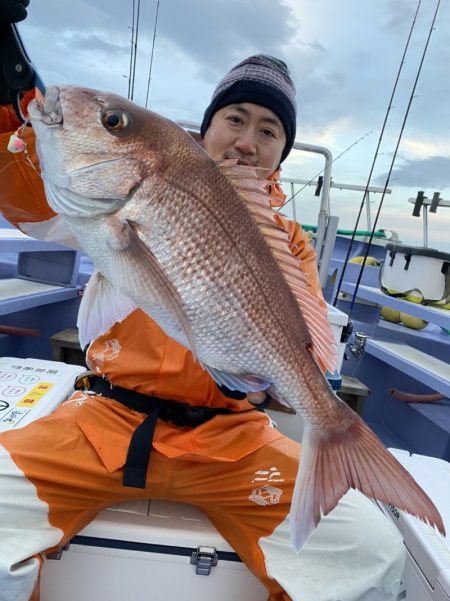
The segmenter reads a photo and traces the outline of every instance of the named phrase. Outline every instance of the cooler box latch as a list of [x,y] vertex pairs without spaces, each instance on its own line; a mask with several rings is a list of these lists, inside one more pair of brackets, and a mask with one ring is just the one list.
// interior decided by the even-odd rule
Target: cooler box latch
[[210,573],[212,567],[217,565],[218,561],[218,555],[214,547],[203,546],[199,546],[196,551],[193,552],[191,558],[190,563],[196,566],[196,574],[208,576]]
[[46,554],[46,558],[50,560],[61,560],[63,553],[63,552],[68,550],[70,546],[70,542],[68,543],[67,543],[63,546],[57,549],[53,552]]

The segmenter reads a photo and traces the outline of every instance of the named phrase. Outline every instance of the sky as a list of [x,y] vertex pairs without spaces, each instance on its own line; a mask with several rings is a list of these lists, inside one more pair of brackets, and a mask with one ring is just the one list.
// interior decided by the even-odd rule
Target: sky
[[[156,33],[154,37],[157,0],[141,0],[133,100],[144,106],[148,89],[148,108],[173,120],[199,123],[217,83],[231,67],[244,58],[258,52],[273,55],[286,61],[297,89],[298,110],[297,141],[327,147],[333,156],[332,181],[365,187],[374,159],[375,153],[418,4],[418,0],[302,0],[160,0]],[[398,149],[389,183],[390,194],[385,194],[377,226],[397,233],[404,244],[423,245],[423,220],[412,216],[412,205],[408,201],[422,189],[430,199],[435,191],[450,201],[450,76],[450,2],[442,0],[412,101],[411,96],[438,0],[421,1],[370,182],[384,189],[397,145]],[[46,85],[68,83],[128,95],[133,14],[133,0],[31,0],[28,18],[19,27],[26,48]],[[363,192],[331,189],[331,214],[339,216],[339,227],[353,229],[362,200]],[[324,169],[323,157],[294,150],[283,166],[283,177],[311,180]],[[450,206],[429,215],[429,246],[450,253]],[[316,224],[320,200],[314,196],[314,186],[306,186],[295,197],[295,215],[301,223]],[[372,223],[383,195],[371,194]],[[409,102],[410,108],[399,145],[399,137]],[[358,227],[365,229],[367,221],[364,211]],[[154,49],[150,86],[149,73],[152,45]],[[284,210],[291,218],[293,202]]]

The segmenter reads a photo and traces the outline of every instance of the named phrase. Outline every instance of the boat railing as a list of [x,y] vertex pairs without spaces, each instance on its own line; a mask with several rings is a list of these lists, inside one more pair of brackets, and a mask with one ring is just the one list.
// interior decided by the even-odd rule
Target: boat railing
[[[323,169],[310,180],[306,180],[291,178],[281,178],[280,182],[291,186],[291,197],[295,196],[295,185],[312,186],[319,190],[321,198],[314,244],[320,279],[322,287],[326,285],[329,273],[329,267],[333,252],[340,217],[331,215],[330,200],[330,190],[333,188],[341,190],[364,192],[364,199],[367,229],[371,232],[372,226],[370,199],[370,193],[382,193],[391,194],[391,189],[374,186],[366,186],[333,182],[331,175],[332,165],[334,161],[332,154],[327,148],[303,142],[294,142],[294,150],[322,155],[325,162]],[[296,220],[295,202],[293,203],[293,219]]]
[[428,235],[428,213],[436,213],[437,209],[443,207],[450,208],[450,201],[442,199],[439,192],[434,192],[432,198],[426,197],[424,191],[419,191],[416,198],[409,198],[407,202],[413,203],[414,207],[412,215],[416,217],[420,217],[422,211],[423,227],[423,247],[427,249],[429,244]]

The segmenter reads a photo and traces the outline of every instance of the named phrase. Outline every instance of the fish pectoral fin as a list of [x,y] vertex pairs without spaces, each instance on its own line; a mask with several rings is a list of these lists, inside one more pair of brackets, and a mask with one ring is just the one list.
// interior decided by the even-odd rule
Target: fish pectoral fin
[[299,551],[304,545],[322,517],[332,511],[344,494],[351,488],[357,489],[365,495],[396,507],[409,513],[436,528],[445,536],[445,529],[443,521],[435,505],[410,474],[386,448],[360,417],[353,413],[350,408],[344,406],[343,410],[351,419],[347,429],[337,432],[328,432],[325,423],[322,431],[318,432],[309,427],[305,427],[302,443],[301,461],[292,499],[290,515],[291,536],[294,548]]
[[265,390],[269,387],[271,383],[265,379],[253,374],[230,374],[202,363],[202,367],[208,372],[216,383],[220,386],[225,386],[231,390],[239,391],[244,393],[255,392]]
[[186,337],[190,349],[195,359],[197,355],[194,335],[178,292],[167,277],[152,251],[140,237],[139,225],[131,221],[127,221],[126,225],[128,237],[128,246],[113,254],[112,263],[112,268],[119,271],[122,287],[126,290],[135,289],[137,284],[140,288],[140,295],[145,298],[147,289],[148,296],[152,297],[156,296],[161,304],[169,308],[178,321],[179,327]]
[[81,347],[83,349],[92,341],[107,331],[114,323],[122,321],[126,316],[136,309],[136,305],[126,296],[122,294],[114,287],[109,282],[100,272],[95,271],[91,277],[87,285],[82,298],[78,315],[77,322]]

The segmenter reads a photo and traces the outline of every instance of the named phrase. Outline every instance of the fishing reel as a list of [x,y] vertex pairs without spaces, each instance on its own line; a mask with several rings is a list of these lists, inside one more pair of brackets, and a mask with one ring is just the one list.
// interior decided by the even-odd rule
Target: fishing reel
[[355,357],[359,358],[363,354],[368,337],[364,332],[355,332],[353,343],[349,344],[347,348]]

